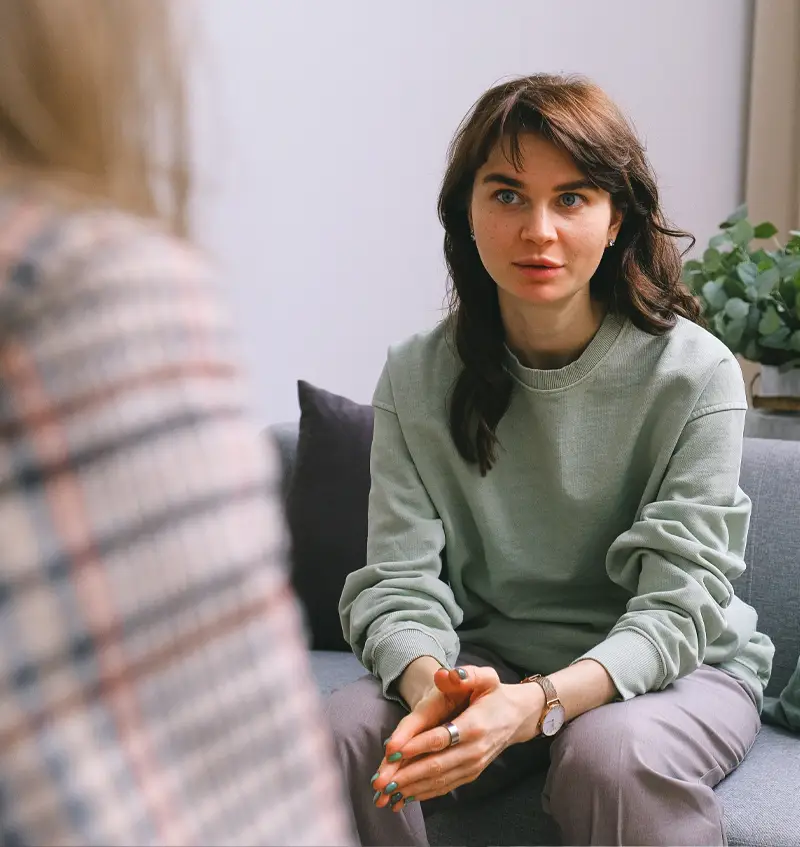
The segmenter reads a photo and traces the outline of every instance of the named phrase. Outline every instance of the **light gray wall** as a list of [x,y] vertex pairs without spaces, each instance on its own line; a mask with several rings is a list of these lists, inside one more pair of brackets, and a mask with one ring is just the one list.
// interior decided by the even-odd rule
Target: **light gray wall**
[[593,77],[629,112],[644,139],[659,177],[667,214],[703,241],[741,198],[750,19],[750,0],[674,0],[670,4],[629,0],[437,0],[202,0],[204,66],[196,98],[196,131],[202,187],[197,206],[200,237],[221,263],[263,423],[297,416],[295,381],[300,378],[367,403],[383,363],[387,345],[433,324],[440,317],[445,280],[435,202],[447,144],[462,115],[485,88],[506,76],[537,71],[578,71]]

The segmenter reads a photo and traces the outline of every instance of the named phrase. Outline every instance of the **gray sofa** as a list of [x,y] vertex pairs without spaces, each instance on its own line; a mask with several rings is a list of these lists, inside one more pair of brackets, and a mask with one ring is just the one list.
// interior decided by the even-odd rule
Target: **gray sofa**
[[[760,612],[760,628],[771,636],[777,646],[774,671],[767,695],[777,696],[789,680],[800,653],[800,442],[746,439],[741,485],[754,501],[747,554],[748,569],[735,585],[737,593]],[[733,845],[756,845],[760,847],[800,847],[800,736],[776,727],[764,726],[745,763],[716,788],[725,812],[729,841]],[[516,786],[514,790],[467,808],[444,811],[426,818],[431,845],[557,844],[560,840],[550,819],[543,812],[539,801],[544,775],[538,775]],[[362,667],[350,653],[313,652],[311,662],[323,697],[365,673]],[[274,425],[271,430],[278,445],[283,465],[284,494],[291,476],[299,427],[294,423]]]

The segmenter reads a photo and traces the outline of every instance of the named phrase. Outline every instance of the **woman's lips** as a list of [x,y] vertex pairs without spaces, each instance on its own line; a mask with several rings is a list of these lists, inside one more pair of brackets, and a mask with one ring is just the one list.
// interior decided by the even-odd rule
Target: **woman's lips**
[[557,276],[559,272],[563,269],[563,266],[533,265],[521,264],[515,263],[515,267],[527,278],[536,281],[546,281],[552,279]]

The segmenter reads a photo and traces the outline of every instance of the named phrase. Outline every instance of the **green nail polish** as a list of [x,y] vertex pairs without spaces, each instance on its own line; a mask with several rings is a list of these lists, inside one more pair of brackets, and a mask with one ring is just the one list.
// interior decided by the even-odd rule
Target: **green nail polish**
[[382,795],[382,791],[376,791],[373,798],[373,803],[376,804],[378,800]]
[[404,805],[407,805],[415,801],[415,797],[413,796],[412,796],[405,798]]
[[390,763],[394,763],[401,760],[402,756],[402,752],[395,752],[388,757],[387,760]]
[[404,798],[403,797],[402,793],[398,792],[394,794],[393,794],[391,798],[390,799],[390,805],[394,805]]
[[384,790],[385,794],[389,795],[395,792],[398,787],[398,785],[394,780],[388,784]]
[[469,677],[466,671],[462,668],[458,668],[457,673],[460,679],[465,680]]
[[380,773],[378,772],[377,772],[371,777],[370,782],[371,784],[375,782],[379,777]]
[[391,736],[388,736],[383,742],[384,749],[386,747],[391,740]]

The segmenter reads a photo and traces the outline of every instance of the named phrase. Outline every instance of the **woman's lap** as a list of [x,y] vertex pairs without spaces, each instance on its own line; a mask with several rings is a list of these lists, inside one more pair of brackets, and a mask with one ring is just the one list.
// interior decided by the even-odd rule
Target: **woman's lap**
[[[601,707],[576,718],[552,742],[541,738],[508,749],[473,783],[424,805],[426,813],[453,803],[486,797],[538,770],[549,768],[543,802],[546,810],[555,817],[568,843],[661,843],[662,833],[668,826],[673,843],[724,844],[721,816],[712,788],[742,761],[757,735],[760,722],[753,699],[742,684],[723,671],[706,665],[663,690]],[[360,737],[366,741],[364,724],[381,723],[372,729],[371,737],[389,735],[406,711],[401,705],[384,700],[375,678],[365,677],[338,693],[338,726],[333,731],[351,736],[339,749],[355,756]],[[517,683],[521,676],[484,648],[464,646],[458,663],[494,666],[503,682]],[[596,813],[576,814],[576,810],[592,808]]]

